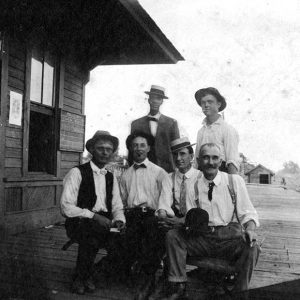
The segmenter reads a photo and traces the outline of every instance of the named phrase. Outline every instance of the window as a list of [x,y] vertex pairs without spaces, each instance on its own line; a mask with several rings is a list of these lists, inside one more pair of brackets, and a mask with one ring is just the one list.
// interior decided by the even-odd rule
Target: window
[[52,56],[48,52],[44,52],[42,55],[36,50],[34,50],[31,61],[31,77],[30,96],[30,100],[33,102],[40,103],[49,106],[53,106],[54,69],[54,60]]
[[54,95],[54,72],[55,68],[54,59],[48,52],[43,51],[33,50],[32,54],[31,63],[30,90],[30,111],[29,134],[28,159],[28,172],[39,172],[51,174],[54,174],[55,144],[55,125],[54,108],[55,104]]

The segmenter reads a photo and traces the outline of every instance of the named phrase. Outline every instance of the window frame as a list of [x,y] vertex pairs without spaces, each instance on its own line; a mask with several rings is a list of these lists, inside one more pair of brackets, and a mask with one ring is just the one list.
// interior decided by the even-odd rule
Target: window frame
[[[52,53],[51,54],[54,60],[53,83],[52,100],[52,106],[51,106],[33,101],[32,102],[30,98],[31,74],[31,60],[33,56],[33,51],[36,51],[36,48],[32,48],[28,46],[27,48],[26,61],[25,88],[24,106],[23,125],[23,155],[22,176],[31,178],[38,177],[39,179],[52,178],[57,178],[58,174],[57,168],[58,152],[59,119],[58,112],[59,97],[59,93],[60,87],[59,88],[60,62],[58,56]],[[52,142],[53,146],[52,149],[53,153],[52,158],[52,169],[51,173],[40,171],[29,171],[29,144],[30,112],[33,111],[47,115],[52,116],[53,118],[53,129],[54,133]],[[40,51],[45,51],[41,49]]]

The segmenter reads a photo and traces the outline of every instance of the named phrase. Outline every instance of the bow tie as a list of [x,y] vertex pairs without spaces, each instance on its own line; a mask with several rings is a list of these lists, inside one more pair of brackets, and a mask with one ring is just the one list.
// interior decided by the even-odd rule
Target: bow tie
[[140,168],[146,168],[146,166],[143,162],[142,164],[134,164],[133,166],[135,170],[139,169]]
[[98,175],[101,174],[102,175],[106,175],[107,174],[107,170],[105,169],[101,169],[97,171],[94,172]]
[[158,122],[158,119],[154,117],[148,117],[148,120],[151,121]]

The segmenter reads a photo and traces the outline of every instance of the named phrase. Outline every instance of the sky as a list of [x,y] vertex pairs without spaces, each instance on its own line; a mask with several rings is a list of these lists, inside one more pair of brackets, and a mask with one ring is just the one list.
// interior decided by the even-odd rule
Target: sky
[[224,114],[225,120],[237,129],[240,138],[239,149],[252,163],[261,164],[275,171],[282,169],[284,162],[291,160],[300,164],[300,1],[288,0],[251,0],[218,0],[139,0],[141,4],[163,32],[185,59],[185,61],[170,65],[99,66],[91,71],[90,81],[86,87],[86,139],[90,138],[97,129],[106,130],[120,138],[119,154],[126,154],[125,140],[129,133],[132,121],[147,114],[149,109],[147,95],[143,92],[149,90],[152,84],[163,86],[169,99],[165,100],[161,108],[161,112],[176,119],[179,124],[181,136],[188,136],[191,142],[196,142],[197,133],[201,126],[204,116],[194,97],[195,91],[201,88],[212,86],[218,89],[228,102]]

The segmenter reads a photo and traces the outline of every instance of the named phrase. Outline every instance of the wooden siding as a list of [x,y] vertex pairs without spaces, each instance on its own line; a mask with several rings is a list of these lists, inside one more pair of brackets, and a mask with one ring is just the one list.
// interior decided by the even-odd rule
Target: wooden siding
[[9,94],[10,90],[20,93],[24,96],[25,80],[25,61],[26,59],[24,49],[25,49],[24,45],[15,42],[11,42],[10,47],[8,63],[8,84],[7,107],[6,121],[5,144],[5,177],[14,177],[22,175],[22,145],[23,141],[22,132],[23,130],[21,126],[9,125],[9,110],[10,109]]
[[83,110],[82,102],[83,88],[83,80],[80,75],[80,72],[74,67],[72,67],[70,63],[66,64],[65,71],[65,82],[64,93],[63,108],[68,111],[73,113],[82,114]]
[[71,168],[80,164],[81,155],[80,153],[72,152],[63,152],[62,150],[61,155],[61,176],[65,176],[67,173]]
[[258,167],[252,171],[248,173],[248,182],[251,183],[260,183],[260,175],[268,175],[269,184],[273,183],[272,182],[272,177],[270,172],[264,168],[259,166],[260,167]]

